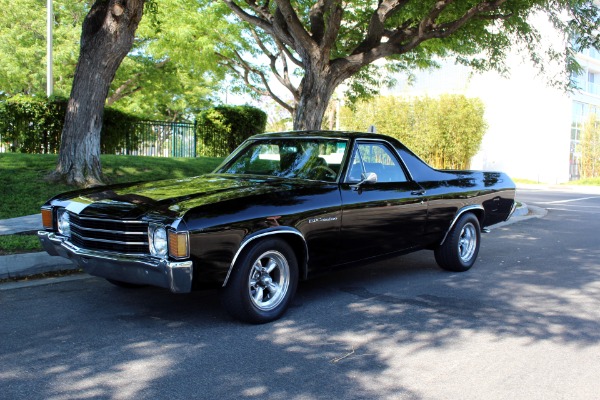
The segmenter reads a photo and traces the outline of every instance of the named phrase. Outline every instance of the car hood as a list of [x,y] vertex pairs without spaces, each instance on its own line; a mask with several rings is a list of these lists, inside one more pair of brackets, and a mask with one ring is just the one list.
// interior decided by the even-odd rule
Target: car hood
[[177,218],[190,208],[212,203],[270,192],[275,192],[288,189],[293,186],[298,184],[285,179],[271,178],[256,178],[245,176],[204,175],[198,177],[109,186],[68,193],[54,199],[57,203],[62,203],[71,211],[83,216],[106,218],[131,219],[138,219],[145,215],[152,214]]

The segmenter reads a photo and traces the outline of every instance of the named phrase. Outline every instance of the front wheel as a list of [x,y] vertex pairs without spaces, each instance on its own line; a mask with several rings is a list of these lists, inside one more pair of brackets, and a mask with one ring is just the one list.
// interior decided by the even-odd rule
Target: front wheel
[[475,263],[479,251],[481,234],[479,221],[475,215],[471,213],[464,213],[458,220],[447,236],[443,244],[437,247],[434,251],[436,261],[441,268],[451,271],[458,272],[463,272],[469,270]]
[[293,250],[287,243],[279,239],[262,240],[243,252],[236,262],[228,282],[222,293],[222,302],[224,307],[234,318],[251,323],[264,323],[273,321],[281,317],[288,307],[296,291],[298,280],[298,269],[297,260]]

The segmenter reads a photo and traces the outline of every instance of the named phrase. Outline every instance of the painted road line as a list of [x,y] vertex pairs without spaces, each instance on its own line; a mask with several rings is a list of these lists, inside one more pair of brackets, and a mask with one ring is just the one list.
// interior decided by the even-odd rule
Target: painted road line
[[562,200],[547,202],[541,202],[538,204],[559,204],[573,202],[586,200],[593,199],[600,199],[600,197],[598,196],[591,196],[593,197],[588,197],[572,199]]

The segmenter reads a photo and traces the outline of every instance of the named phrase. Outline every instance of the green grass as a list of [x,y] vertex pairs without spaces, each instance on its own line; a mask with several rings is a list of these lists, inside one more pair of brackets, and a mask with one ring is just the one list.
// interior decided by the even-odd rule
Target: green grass
[[519,184],[539,184],[539,182],[533,180],[520,178],[512,178],[513,182]]
[[[57,155],[44,155],[9,153],[0,154],[0,219],[9,218],[39,213],[41,205],[51,197],[62,192],[75,189],[69,186],[60,184],[50,184],[43,179],[55,168],[57,161]],[[195,176],[210,172],[221,163],[222,158],[209,158],[205,157],[189,158],[167,158],[132,156],[102,155],[101,159],[103,171],[110,183],[120,183],[144,180],[155,180]]]
[[41,246],[40,242],[36,234],[24,234],[20,235],[18,234],[16,235],[4,235],[0,236],[0,255],[41,251],[43,250]]
[[[573,185],[600,186],[600,177],[596,178],[590,178],[566,182],[562,184],[566,185]],[[539,184],[543,185],[543,183],[528,179],[516,178],[512,178],[513,181],[518,184]]]
[[597,178],[591,178],[581,179],[576,181],[572,181],[568,184],[575,185],[579,185],[596,186],[600,186],[600,177],[595,177]]

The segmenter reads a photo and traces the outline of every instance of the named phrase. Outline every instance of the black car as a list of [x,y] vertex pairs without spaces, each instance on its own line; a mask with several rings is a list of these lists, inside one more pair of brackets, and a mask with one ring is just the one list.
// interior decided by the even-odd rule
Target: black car
[[232,316],[245,321],[260,323],[275,320],[284,313],[293,297],[299,281],[331,269],[367,260],[425,249],[433,250],[438,264],[448,271],[465,271],[472,267],[478,255],[481,229],[508,219],[514,209],[515,185],[507,175],[497,172],[435,170],[430,167],[394,138],[376,134],[341,132],[306,131],[262,134],[249,138],[211,174],[190,178],[106,186],[61,194],[48,201],[42,208],[44,230],[38,234],[47,253],[69,258],[90,274],[102,277],[119,286],[155,285],[181,294],[213,284],[221,286],[223,305]]

